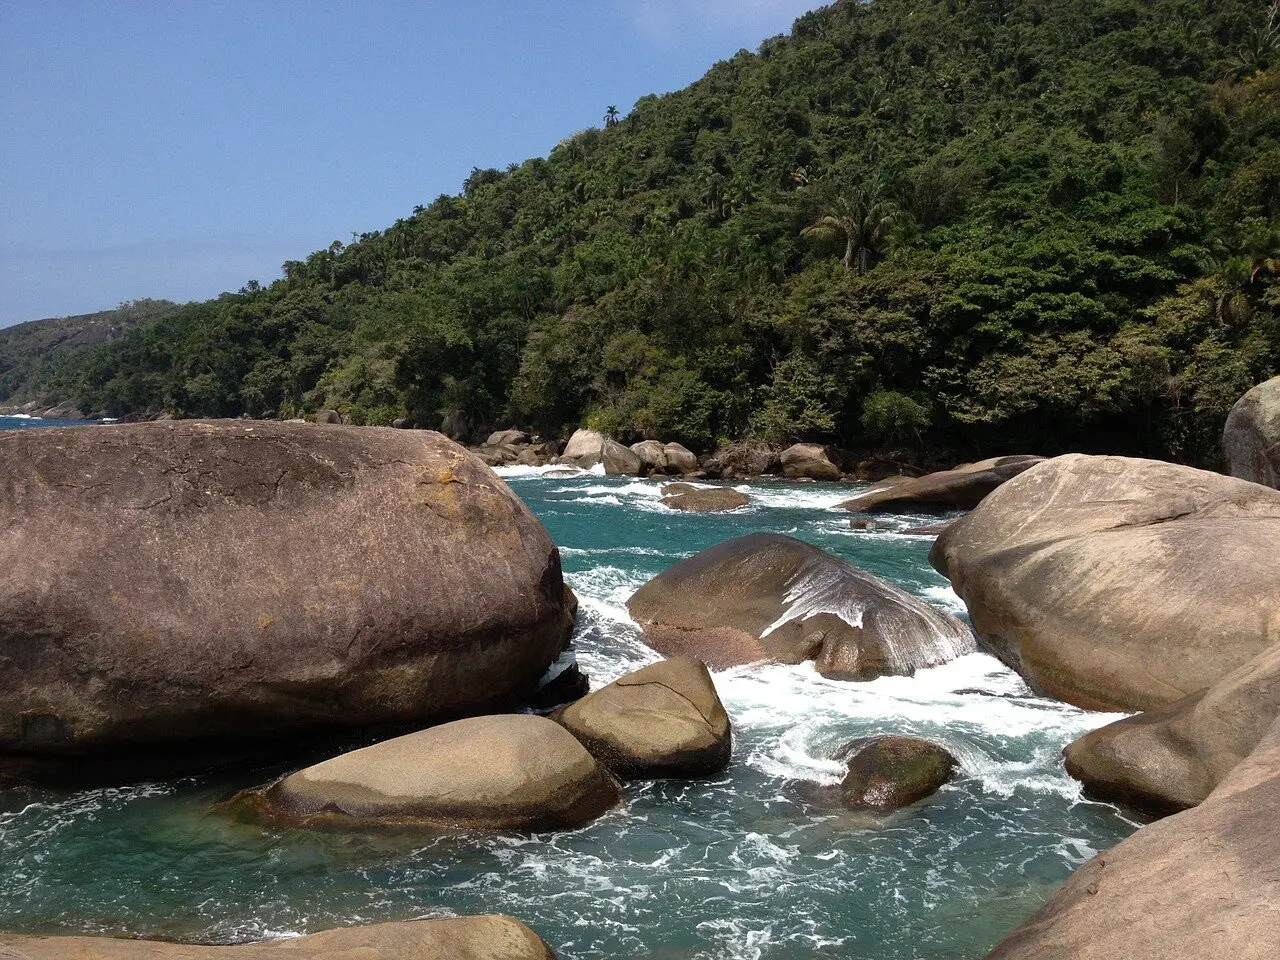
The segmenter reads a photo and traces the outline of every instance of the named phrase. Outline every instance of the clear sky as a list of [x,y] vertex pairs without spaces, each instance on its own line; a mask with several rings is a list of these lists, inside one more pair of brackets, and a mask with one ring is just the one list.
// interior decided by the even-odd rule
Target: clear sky
[[791,21],[820,0],[295,0],[0,0],[0,324],[105,309],[135,298],[205,299],[254,279],[267,282],[278,277],[280,264],[361,232],[384,228],[442,193],[456,193],[472,167],[500,167],[548,152],[563,137],[600,122],[610,103],[626,113],[638,97],[685,87],[715,62],[790,28]]

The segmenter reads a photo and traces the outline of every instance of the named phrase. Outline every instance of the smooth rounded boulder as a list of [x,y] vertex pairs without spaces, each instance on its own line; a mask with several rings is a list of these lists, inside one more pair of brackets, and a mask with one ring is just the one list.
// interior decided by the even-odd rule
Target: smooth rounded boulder
[[793,479],[839,480],[843,474],[838,464],[838,456],[832,448],[817,444],[802,444],[793,445],[781,452],[780,459],[783,475]]
[[1164,813],[1193,807],[1206,799],[1224,778],[1254,749],[1280,713],[1280,645],[1276,645],[1208,688],[1162,708],[1129,717],[1092,731],[1068,745],[1064,751],[1067,772],[1084,783],[1092,795]]
[[437,432],[302,424],[178,421],[88,428],[12,431],[0,436],[0,641],[0,754],[83,756],[212,738],[265,738],[310,728],[428,720],[505,708],[524,698],[565,645],[573,623],[557,549],[537,519],[488,468]]
[[660,441],[652,440],[645,440],[631,445],[630,450],[639,458],[644,469],[657,473],[665,473],[668,468],[668,461],[664,445]]
[[223,960],[417,960],[556,960],[549,946],[525,924],[509,916],[491,915],[380,923],[336,929],[305,936],[228,946],[207,946],[155,941],[89,936],[23,936],[0,933],[0,960]]
[[834,679],[865,680],[888,674],[909,676],[917,669],[946,662],[974,650],[974,639],[964,624],[882,580],[793,537],[776,534],[752,534],[725,542],[677,563],[642,587],[627,601],[630,614],[642,627],[647,644],[665,655],[695,657],[718,669],[760,661],[790,663],[813,660],[820,674]]
[[629,448],[611,439],[606,439],[602,447],[601,458],[606,475],[639,476],[644,470],[644,465],[640,457]]
[[841,508],[853,511],[888,511],[914,508],[955,509],[974,509],[992,490],[1044,460],[1037,456],[1011,456],[990,459],[917,478],[893,478],[891,483],[882,482],[864,493],[840,504]]
[[1280,493],[1236,478],[1162,462],[1110,456],[1069,455],[1042,462],[993,491],[976,509],[941,532],[929,556],[967,605],[974,628],[987,645],[1043,693],[1088,709],[1135,711],[1161,707],[1206,687],[1268,649],[1280,634]]
[[1236,477],[1275,488],[1280,488],[1280,376],[1251,388],[1240,398],[1229,413],[1223,433],[1223,451],[1228,473]]
[[846,765],[847,773],[835,793],[842,805],[855,809],[892,810],[915,803],[933,794],[950,779],[957,764],[955,757],[944,748],[930,741],[909,736],[883,735],[857,739],[843,746],[832,758]]
[[1280,726],[1272,726],[1257,747],[1199,806],[1146,826],[1115,847],[1096,856],[1081,866],[1035,915],[999,943],[986,960],[1257,960],[1274,960],[1280,937],[1280,897],[1276,897],[1277,865],[1280,861],[1280,832],[1272,827],[1280,818]]
[[561,455],[565,459],[583,468],[587,469],[602,461],[606,439],[600,432],[584,428],[576,431],[572,434]]
[[670,442],[664,445],[664,454],[667,464],[668,472],[678,474],[689,474],[695,472],[698,468],[697,458],[694,453],[679,443]]
[[341,755],[289,775],[264,788],[247,791],[231,802],[261,818],[297,826],[342,829],[433,827],[452,829],[540,830],[574,828],[588,823],[620,801],[616,781],[565,728],[543,717],[526,713],[469,718],[437,726]]
[[565,708],[555,718],[603,764],[623,779],[690,778],[707,776],[723,771],[731,756],[731,724],[705,664],[690,658],[675,658],[655,663],[622,677]]

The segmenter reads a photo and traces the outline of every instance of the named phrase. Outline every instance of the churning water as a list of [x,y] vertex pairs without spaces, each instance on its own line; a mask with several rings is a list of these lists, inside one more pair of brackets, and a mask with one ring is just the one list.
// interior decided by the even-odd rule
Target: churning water
[[[707,782],[643,782],[627,786],[625,804],[583,830],[541,835],[379,836],[324,834],[236,823],[209,807],[232,789],[279,772],[267,769],[73,793],[27,790],[0,792],[0,929],[28,932],[87,932],[219,942],[298,934],[340,925],[461,913],[508,912],[528,922],[565,958],[646,957],[800,958],[818,955],[885,960],[977,958],[1031,913],[1078,864],[1135,829],[1114,807],[1084,800],[1061,766],[1059,750],[1071,739],[1112,719],[1032,696],[1017,676],[986,655],[972,654],[916,675],[856,684],[825,680],[809,666],[752,666],[714,675],[735,729],[734,761],[724,774]],[[836,485],[765,483],[742,484],[753,506],[731,514],[692,516],[660,507],[656,482],[511,470],[507,478],[562,546],[565,571],[581,602],[575,654],[596,687],[655,659],[626,613],[625,600],[641,584],[679,559],[731,537],[755,531],[784,532],[815,544],[952,613],[964,608],[926,561],[930,539],[896,532],[933,518],[878,519],[872,531],[852,531],[846,513],[832,508],[852,491]],[[962,761],[959,776],[928,802],[883,818],[835,812],[809,804],[813,785],[839,782],[839,766],[825,758],[853,737],[890,732],[924,736],[945,743]]]

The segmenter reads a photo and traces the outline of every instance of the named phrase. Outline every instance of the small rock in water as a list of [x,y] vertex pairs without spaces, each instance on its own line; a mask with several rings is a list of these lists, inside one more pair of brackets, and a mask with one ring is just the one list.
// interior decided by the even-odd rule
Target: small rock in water
[[909,805],[931,795],[950,779],[957,762],[947,750],[929,741],[913,737],[886,735],[854,740],[840,749],[832,758],[845,764],[848,771],[843,781],[835,790],[842,805],[857,809],[891,810]]
[[[729,488],[698,488],[685,484],[673,484],[663,488],[662,505],[671,509],[699,513],[721,512],[735,510],[749,505],[749,498],[739,491]],[[666,491],[674,487],[688,487],[688,489],[668,494]]]
[[658,662],[627,675],[567,707],[556,718],[614,773],[626,779],[706,776],[719,772],[728,764],[731,752],[731,725],[705,664],[698,660],[679,658]]
[[864,518],[855,518],[850,521],[851,528],[855,530],[866,531],[875,529],[875,524],[872,520]]
[[590,689],[590,678],[581,670],[578,664],[573,663],[535,691],[530,703],[531,708],[540,711],[550,710],[576,701],[587,695]]

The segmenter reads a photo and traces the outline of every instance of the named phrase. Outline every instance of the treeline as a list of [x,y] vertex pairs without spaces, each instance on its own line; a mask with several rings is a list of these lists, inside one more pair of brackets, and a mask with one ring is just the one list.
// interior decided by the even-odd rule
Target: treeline
[[1247,387],[1280,369],[1280,21],[1277,5],[1256,0],[848,0],[801,17],[790,33],[715,65],[702,80],[673,95],[643,97],[628,116],[568,137],[546,157],[470,175],[458,196],[442,196],[391,226],[285,264],[283,280],[180,309],[78,358],[74,396],[81,407],[120,416],[164,409],[183,416],[290,416],[328,406],[364,424],[409,417],[430,426],[459,411],[478,426],[518,424],[554,434],[588,423],[626,440],[657,435],[701,450],[733,437],[1052,453],[1067,448],[1148,454],[1201,463],[1216,462],[1218,433],[1228,407]]

